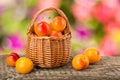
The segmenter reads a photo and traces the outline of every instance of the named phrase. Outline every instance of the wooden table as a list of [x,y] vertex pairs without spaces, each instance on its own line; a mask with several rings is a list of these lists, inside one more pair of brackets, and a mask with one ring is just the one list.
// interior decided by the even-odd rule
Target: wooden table
[[17,70],[16,72],[15,68],[7,66],[5,62],[5,56],[1,55],[0,56],[0,80],[120,80],[120,57],[102,57],[101,61],[93,65],[90,65],[89,68],[86,69],[81,71],[77,71],[72,68],[71,63],[71,59],[70,62],[68,64],[62,67],[60,67],[52,69],[43,69],[36,67],[35,67],[31,73],[27,74],[21,74],[17,73]]

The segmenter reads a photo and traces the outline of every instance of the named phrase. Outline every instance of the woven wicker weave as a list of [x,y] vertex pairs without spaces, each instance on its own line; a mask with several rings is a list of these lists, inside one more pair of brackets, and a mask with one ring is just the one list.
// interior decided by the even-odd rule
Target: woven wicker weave
[[[52,68],[60,66],[62,66],[68,63],[71,53],[71,36],[70,25],[68,20],[64,13],[59,9],[51,7],[49,8],[48,8],[38,11],[33,18],[30,25],[28,29],[28,36],[26,48],[26,56],[31,59],[34,63],[34,64],[43,68]],[[46,12],[47,11],[52,11],[58,14],[66,20],[66,23],[67,21],[66,27],[62,33],[63,33],[63,36],[58,38],[48,37],[39,37],[36,35],[35,35],[33,27],[34,27],[34,24],[37,19],[42,13]],[[49,20],[49,15],[48,18]]]

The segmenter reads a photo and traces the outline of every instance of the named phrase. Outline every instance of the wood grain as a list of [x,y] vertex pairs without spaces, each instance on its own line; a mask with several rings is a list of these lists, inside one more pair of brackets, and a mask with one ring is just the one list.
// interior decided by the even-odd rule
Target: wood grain
[[0,56],[0,80],[120,80],[120,57],[102,57],[101,61],[93,65],[90,65],[89,68],[86,69],[81,71],[77,71],[73,69],[71,65],[71,61],[66,65],[65,66],[51,69],[44,69],[37,67],[35,67],[31,73],[27,74],[19,74],[15,69],[15,68],[7,66],[5,62],[5,56]]

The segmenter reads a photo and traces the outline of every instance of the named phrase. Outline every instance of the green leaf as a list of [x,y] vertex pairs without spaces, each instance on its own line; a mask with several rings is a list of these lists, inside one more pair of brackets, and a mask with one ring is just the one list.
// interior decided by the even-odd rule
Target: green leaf
[[104,28],[102,24],[97,20],[94,18],[85,23],[89,26],[91,26],[89,27],[93,30],[95,38],[98,43],[100,43],[100,42],[102,38],[105,34]]
[[33,7],[37,5],[35,4],[37,4],[39,0],[24,0],[24,4],[29,7]]
[[[72,14],[71,9],[71,5],[72,5],[74,0],[68,1],[70,0],[64,0],[60,2],[62,3],[61,4],[60,9],[65,13],[68,18],[69,22],[70,20],[71,25],[75,23],[75,19],[73,15]],[[68,5],[69,5],[69,6],[68,7]]]

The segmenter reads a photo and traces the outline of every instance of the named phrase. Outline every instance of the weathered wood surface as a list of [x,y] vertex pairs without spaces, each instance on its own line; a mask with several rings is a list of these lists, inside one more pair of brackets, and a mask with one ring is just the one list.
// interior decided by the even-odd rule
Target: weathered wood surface
[[89,68],[86,69],[81,71],[77,71],[73,69],[71,65],[71,61],[66,65],[65,66],[52,69],[43,69],[35,67],[31,73],[27,74],[20,74],[17,72],[16,72],[15,68],[7,66],[5,62],[5,56],[0,55],[0,80],[120,80],[120,57],[102,57],[101,61],[93,65],[90,65]]

